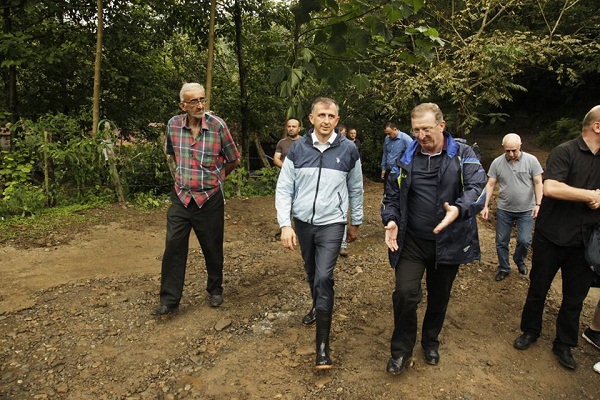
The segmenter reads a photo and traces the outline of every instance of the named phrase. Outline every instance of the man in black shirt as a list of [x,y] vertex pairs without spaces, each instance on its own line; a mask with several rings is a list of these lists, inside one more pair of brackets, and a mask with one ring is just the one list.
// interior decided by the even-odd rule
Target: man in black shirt
[[581,136],[557,146],[548,157],[544,179],[544,195],[538,215],[532,244],[533,254],[529,288],[522,314],[521,325],[522,334],[514,341],[514,347],[520,350],[526,350],[541,334],[543,309],[548,291],[557,272],[561,270],[563,285],[562,301],[556,322],[556,336],[553,343],[553,352],[562,366],[574,370],[577,365],[571,353],[571,348],[577,346],[580,313],[591,284],[593,273],[584,257],[585,246],[593,226],[600,221],[600,105],[592,108],[584,117]]

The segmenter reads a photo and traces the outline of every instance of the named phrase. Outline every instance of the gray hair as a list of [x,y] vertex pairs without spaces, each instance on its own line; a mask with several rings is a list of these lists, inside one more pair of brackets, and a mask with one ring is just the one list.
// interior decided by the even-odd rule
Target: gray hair
[[443,120],[443,114],[441,110],[437,104],[433,103],[422,103],[413,108],[411,114],[411,118],[414,118],[425,113],[430,112],[434,114],[436,123],[440,124]]
[[323,97],[319,97],[313,101],[311,108],[311,113],[313,112],[316,105],[316,104],[323,104],[336,106],[335,107],[339,115],[339,107],[335,100],[334,100],[330,98]]
[[183,102],[184,100],[184,94],[187,92],[196,91],[200,90],[204,92],[205,92],[205,90],[204,86],[198,83],[192,83],[194,82],[190,83],[184,83],[181,88],[180,93],[180,101]]

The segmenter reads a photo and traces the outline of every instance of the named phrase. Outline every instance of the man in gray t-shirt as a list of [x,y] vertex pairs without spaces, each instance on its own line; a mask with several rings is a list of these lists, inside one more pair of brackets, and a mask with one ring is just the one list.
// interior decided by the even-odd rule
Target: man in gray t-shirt
[[506,153],[494,159],[488,172],[488,181],[485,189],[486,193],[485,205],[480,214],[484,219],[489,219],[489,205],[497,181],[499,185],[496,216],[496,247],[499,265],[495,280],[500,281],[506,278],[511,270],[509,259],[509,243],[513,225],[517,225],[517,241],[513,260],[518,267],[519,273],[526,275],[528,271],[525,261],[531,242],[534,220],[537,216],[543,195],[542,168],[536,157],[532,155],[521,151],[521,139],[516,133],[509,133],[503,138],[502,145]]

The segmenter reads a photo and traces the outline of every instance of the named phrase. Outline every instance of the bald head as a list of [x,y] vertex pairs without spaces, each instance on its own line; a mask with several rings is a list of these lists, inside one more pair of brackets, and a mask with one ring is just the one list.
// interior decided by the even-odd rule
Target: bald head
[[586,114],[582,123],[584,131],[587,127],[588,128],[596,122],[600,122],[600,105],[598,105],[594,107]]
[[504,147],[506,159],[510,161],[513,161],[519,158],[521,154],[521,140],[520,136],[514,133],[510,133],[505,135],[502,141],[502,146]]
[[520,136],[515,133],[510,133],[506,135],[505,135],[502,141],[502,145],[506,148],[507,146],[512,147],[516,146],[520,147],[522,143],[521,144],[521,140]]

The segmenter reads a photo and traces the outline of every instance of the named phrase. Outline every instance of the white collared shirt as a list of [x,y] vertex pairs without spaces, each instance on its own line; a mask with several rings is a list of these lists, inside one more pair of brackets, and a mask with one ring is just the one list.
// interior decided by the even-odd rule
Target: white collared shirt
[[314,131],[311,134],[311,138],[313,142],[313,144],[319,151],[323,152],[331,146],[337,135],[337,134],[334,130],[328,139],[325,143],[320,142],[317,137]]

